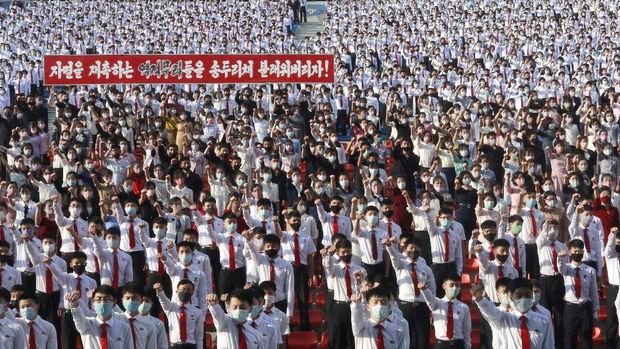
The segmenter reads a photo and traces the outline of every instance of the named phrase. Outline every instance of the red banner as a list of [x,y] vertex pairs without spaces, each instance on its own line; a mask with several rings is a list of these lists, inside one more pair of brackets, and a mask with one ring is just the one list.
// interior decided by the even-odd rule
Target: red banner
[[235,55],[220,54],[216,55],[197,55],[49,55],[44,57],[44,85],[124,84],[206,84],[315,83],[334,83],[334,55],[295,54]]

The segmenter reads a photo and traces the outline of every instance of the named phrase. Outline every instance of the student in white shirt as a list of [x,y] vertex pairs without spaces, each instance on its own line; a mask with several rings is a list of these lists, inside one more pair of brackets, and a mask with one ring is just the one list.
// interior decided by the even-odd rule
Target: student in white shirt
[[[379,216],[379,211],[377,207],[373,206],[368,206],[364,211],[364,215],[358,213],[355,221],[354,228],[352,232],[352,241],[359,241],[361,252],[362,266],[366,271],[368,279],[372,281],[376,275],[387,275],[387,271],[386,264],[384,260],[384,251],[381,243],[387,236],[386,232],[378,228]],[[365,227],[360,227],[362,218],[366,223]]]
[[144,220],[137,216],[138,212],[138,203],[132,199],[128,199],[124,204],[125,215],[120,204],[117,200],[113,208],[113,215],[117,220],[121,234],[120,249],[131,256],[132,261],[132,265],[134,280],[140,284],[143,284],[146,277],[144,270],[146,257],[142,241],[139,237],[139,230],[143,229],[149,232],[149,224]]
[[204,325],[204,312],[191,304],[192,296],[194,292],[194,284],[185,278],[178,283],[176,290],[175,295],[179,302],[172,302],[164,293],[161,284],[155,284],[153,287],[156,291],[163,310],[168,320],[169,328],[169,340],[172,348],[203,349]]
[[[455,273],[459,275],[462,273],[463,265],[463,255],[462,248],[465,237],[462,225],[454,221],[453,216],[453,211],[446,207],[441,209],[438,217],[439,227],[435,223],[435,218],[431,214],[426,216],[429,235],[431,239],[432,265],[433,274],[437,285],[443,284],[443,279],[445,275],[450,275]],[[437,288],[436,293],[437,297],[442,298],[444,294],[443,289]]]
[[277,349],[283,342],[279,325],[276,320],[263,313],[265,296],[265,292],[261,287],[254,285],[249,288],[252,298],[252,306],[248,317],[248,321],[251,327],[255,328],[262,336],[264,341],[264,345],[266,349]]
[[[18,270],[7,264],[10,258],[9,252],[11,247],[9,243],[5,240],[0,240],[0,286],[9,290],[16,284],[22,285],[22,279],[21,274]],[[7,229],[6,236],[10,236],[10,235]]]
[[446,276],[442,285],[445,296],[441,298],[436,297],[434,293],[429,289],[426,283],[422,282],[418,285],[426,302],[432,313],[433,320],[437,342],[436,348],[443,349],[471,349],[471,319],[468,306],[457,299],[456,298],[460,292],[461,286],[460,277],[456,274]]
[[167,332],[164,323],[160,319],[150,314],[154,301],[157,301],[156,296],[153,291],[147,290],[143,298],[141,303],[138,308],[139,313],[142,318],[147,321],[155,328],[156,334],[156,342],[155,349],[168,349],[168,341]]
[[11,296],[8,290],[1,288],[0,289],[0,344],[2,344],[4,349],[22,349],[27,348],[26,337],[21,324],[14,321],[14,318],[8,307]]
[[329,213],[325,212],[321,199],[315,200],[315,203],[319,219],[322,225],[323,236],[322,243],[323,246],[327,247],[331,245],[331,239],[334,234],[343,234],[348,240],[351,236],[352,228],[352,223],[350,218],[346,214],[341,212],[343,209],[343,200],[339,197],[334,197],[330,200]]
[[608,316],[607,315],[606,342],[612,344],[616,344],[617,340],[618,320],[615,304],[620,284],[620,234],[618,234],[620,231],[617,227],[613,227],[610,232],[604,251],[605,263],[607,271],[607,276],[608,280],[606,305]]
[[117,301],[115,297],[116,291],[111,287],[107,285],[102,285],[93,290],[92,301],[92,305],[96,316],[92,317],[84,314],[83,306],[78,303],[80,296],[77,291],[72,292],[66,297],[69,302],[75,326],[81,337],[82,343],[84,349],[103,349],[106,345],[108,349],[125,349],[133,347],[131,330],[128,324],[113,317],[114,307]]
[[487,321],[496,325],[496,331],[493,335],[503,338],[503,348],[510,349],[521,349],[525,347],[523,343],[529,343],[529,349],[554,349],[554,339],[551,320],[530,310],[533,304],[532,286],[528,279],[518,278],[511,282],[509,290],[509,295],[511,303],[511,309],[508,313],[499,309],[489,299],[484,297],[484,287],[477,287],[472,290],[476,303],[480,309],[481,315],[487,319]]
[[[182,241],[177,244],[178,259],[168,258],[159,254],[165,265],[166,272],[171,278],[173,289],[177,289],[182,280],[190,280],[193,285],[193,296],[190,303],[194,306],[206,311],[205,296],[212,292],[211,278],[207,279],[203,271],[196,266],[192,264],[193,258],[192,243],[188,241]],[[175,302],[179,300],[174,294],[171,299]],[[174,252],[170,251],[171,256]]]
[[[227,295],[226,300],[227,313],[221,308],[217,295],[211,293],[207,298],[209,311],[212,315],[218,338],[217,345],[217,349],[239,349],[244,347],[248,349],[266,349],[261,333],[260,333],[249,324],[247,320],[250,312],[252,301],[252,297],[249,290],[237,289]],[[240,342],[245,342],[245,346],[240,345]]]
[[25,293],[19,299],[19,310],[20,318],[14,320],[21,325],[25,334],[26,339],[26,343],[29,343],[28,349],[31,348],[30,343],[35,343],[35,349],[56,349],[58,345],[56,330],[53,324],[43,319],[38,315],[39,307],[37,297],[35,297],[30,293]]
[[529,281],[532,283],[533,301],[532,311],[533,311],[540,314],[545,316],[551,319],[551,312],[546,308],[540,304],[541,292],[540,284],[539,280],[535,279],[533,279]]
[[155,326],[148,320],[140,315],[139,311],[139,307],[142,303],[144,289],[138,284],[134,282],[123,285],[122,298],[122,305],[125,310],[122,315],[130,326],[133,346],[134,349],[151,349],[155,348],[157,341],[157,335]]
[[[174,244],[174,241],[166,238],[167,226],[168,223],[165,217],[155,217],[152,222],[153,226],[154,238],[148,237],[148,230],[144,228],[140,228],[139,233],[140,240],[145,248],[146,254],[146,263],[148,267],[147,285],[147,289],[152,287],[155,283],[161,283],[165,293],[168,297],[172,297],[172,285],[170,277],[166,272],[164,263],[158,257],[159,255],[168,256],[167,249],[168,244]],[[158,303],[153,303],[153,313],[156,317],[161,310]]]
[[280,310],[274,306],[275,301],[275,297],[276,287],[275,283],[271,281],[264,281],[258,285],[265,291],[263,313],[273,319],[279,327],[280,333],[283,339],[290,333],[290,330],[288,318],[285,313]]
[[389,290],[380,286],[370,289],[365,296],[366,305],[361,305],[364,298],[361,294],[356,294],[351,297],[352,301],[350,305],[351,313],[351,323],[356,348],[364,349],[379,348],[389,349],[408,348],[410,339],[406,334],[406,331],[397,324],[388,320],[390,313],[389,301],[391,296]]
[[105,231],[105,248],[102,240],[94,234],[96,233],[91,231],[91,239],[93,243],[94,253],[100,262],[101,282],[102,285],[109,285],[120,293],[121,287],[126,283],[133,281],[133,273],[131,257],[126,253],[120,250],[120,233],[119,229],[115,227],[111,227]]

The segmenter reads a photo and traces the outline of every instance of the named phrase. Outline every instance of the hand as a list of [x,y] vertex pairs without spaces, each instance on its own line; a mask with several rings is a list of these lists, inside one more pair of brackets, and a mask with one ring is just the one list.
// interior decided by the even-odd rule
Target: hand
[[67,294],[66,294],[65,298],[69,303],[71,307],[72,308],[76,308],[78,304],[78,300],[80,299],[80,293],[77,291],[73,291]]
[[246,230],[242,232],[242,236],[243,236],[245,240],[250,241],[252,238],[252,232],[249,228],[248,230]]
[[390,247],[392,243],[391,240],[392,239],[384,239],[381,241],[382,245],[383,245],[387,247]]
[[479,243],[474,246],[474,251],[477,253],[481,253],[483,249],[483,247],[481,243]]
[[218,301],[218,296],[215,294],[211,294],[207,295],[207,302],[211,305],[213,306],[217,304],[219,300]]
[[52,261],[50,257],[46,255],[43,260],[43,263],[47,265],[49,265],[53,262]]
[[357,293],[352,295],[351,296],[351,301],[360,304],[362,302],[363,298],[362,294]]
[[191,211],[195,211],[197,210],[197,206],[195,204],[191,204],[193,205],[189,205],[191,206],[189,207]]
[[316,199],[314,202],[316,206],[318,206],[322,204],[322,203],[321,199]]
[[568,255],[566,250],[562,250],[558,253],[558,257],[561,257],[562,258],[567,256]]
[[172,241],[168,241],[166,244],[166,249],[168,250],[172,250],[174,247],[174,243]]
[[477,240],[479,236],[480,233],[478,229],[474,229],[472,232],[472,239],[473,239]]
[[358,272],[354,273],[354,276],[357,282],[360,283],[364,280],[362,279],[363,275],[361,271],[356,271]]
[[163,291],[163,287],[162,287],[161,283],[156,283],[153,285],[153,289],[157,292]]
[[418,285],[418,289],[423,290],[427,289],[428,288],[428,284],[427,286],[426,282],[419,282]]
[[473,295],[476,302],[477,302],[481,301],[484,297],[485,295],[484,286],[480,285],[472,285],[472,289],[471,291]]
[[57,195],[52,195],[51,198],[54,203],[58,202],[59,198],[59,196]]
[[614,235],[620,232],[620,229],[617,227],[612,227],[610,231],[610,235],[614,234],[612,235]]
[[146,226],[146,225],[143,221],[141,222],[140,222],[138,226],[140,230],[144,230]]
[[334,255],[336,251],[336,247],[333,245],[329,247],[328,250],[328,254],[330,255]]

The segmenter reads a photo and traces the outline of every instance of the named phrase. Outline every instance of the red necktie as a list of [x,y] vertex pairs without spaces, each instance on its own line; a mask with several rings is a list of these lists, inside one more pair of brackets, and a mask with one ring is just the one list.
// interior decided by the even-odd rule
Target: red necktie
[[520,269],[519,247],[516,237],[514,237],[513,244],[515,252],[514,253],[514,266],[517,271],[521,270]]
[[557,258],[557,252],[555,244],[555,242],[553,242],[551,246],[552,246],[552,261],[554,272],[558,273]]
[[257,325],[255,321],[253,321],[250,325],[252,328],[256,329],[257,327]]
[[532,228],[532,234],[535,239],[537,236],[537,229],[536,220],[534,215],[533,210],[530,210],[530,216]]
[[384,340],[382,330],[382,326],[383,325],[379,324],[376,326],[377,330],[377,339],[376,343],[377,349],[385,349]]
[[129,245],[130,249],[134,249],[136,245],[136,241],[134,231],[134,226],[132,218],[130,221],[129,219],[129,230],[128,228],[129,236]]
[[[79,235],[79,233],[77,225],[77,220],[74,220],[73,223],[73,229],[76,235]],[[74,239],[74,251],[78,251],[80,250],[79,246],[77,242],[78,241]]]
[[181,305],[180,310],[179,322],[180,330],[180,339],[182,343],[185,343],[187,339],[187,334],[186,307]]
[[134,326],[135,318],[130,318],[129,320],[131,331],[133,344],[133,348],[136,349],[136,335]]
[[6,240],[5,237],[5,235],[2,224],[0,224],[0,240]]
[[301,264],[300,256],[299,239],[298,233],[295,233],[294,236],[294,261],[295,267],[299,267]]
[[388,237],[391,238],[393,233],[392,228],[392,222],[390,221],[388,221],[387,227]]
[[269,273],[270,277],[270,281],[275,282],[275,270],[274,261],[272,260],[269,261],[270,267]]
[[[210,224],[212,230],[216,229],[214,227],[214,220],[213,218],[208,220],[208,224]],[[212,245],[213,247],[217,247],[217,245],[215,241],[212,241]]]
[[138,114],[139,110],[138,100],[136,96],[134,104],[135,113]]
[[350,270],[350,266],[348,265],[347,264],[344,268],[345,276],[345,280],[347,297],[350,298],[353,292],[352,291],[351,279]]
[[339,233],[338,218],[338,216],[333,216],[332,219],[332,235],[335,235]]
[[238,324],[237,327],[238,331],[239,345],[239,349],[247,349],[247,344],[245,336],[243,329],[243,325],[242,324]]
[[18,79],[17,90],[17,94],[21,94],[21,79]]
[[0,287],[3,287],[3,283],[2,278],[3,268],[0,268]]
[[266,233],[267,231],[267,223],[266,221],[262,221],[262,223],[261,221],[262,227],[265,231]]
[[50,268],[46,268],[46,276],[45,281],[46,285],[46,292],[49,297],[52,294],[53,290],[53,284],[52,273]]
[[234,271],[236,267],[235,253],[234,246],[234,239],[232,235],[229,238],[228,246],[229,262],[229,270]]
[[454,326],[453,309],[453,305],[452,301],[448,301],[447,320],[447,330],[446,335],[449,340],[453,339],[454,333]]
[[32,321],[30,322],[29,323],[29,349],[37,349],[36,342],[35,332],[34,327],[34,322]]
[[489,247],[489,260],[491,261],[495,259],[493,250],[493,246],[492,243]]
[[108,348],[107,327],[110,326],[106,323],[102,323],[101,326],[101,334],[100,339],[101,349],[108,349]]
[[113,269],[112,282],[112,286],[114,289],[118,289],[119,285],[119,263],[118,258],[117,251],[113,251]]
[[529,332],[528,330],[526,318],[523,314],[520,318],[521,326],[521,337],[522,349],[530,349],[531,347]]
[[80,295],[81,297],[81,278],[79,275],[76,279],[76,290]]
[[449,260],[450,252],[449,247],[450,249],[449,232],[450,231],[446,230],[444,232],[444,262],[448,262]]
[[372,256],[373,260],[377,260],[378,257],[377,244],[376,232],[373,230],[371,232],[371,246]]
[[500,279],[504,277],[504,275],[503,271],[504,267],[503,265],[499,265],[498,268],[499,270],[498,275],[498,279]]
[[227,116],[230,115],[230,112],[228,100],[226,100],[226,112]]
[[100,273],[100,266],[98,257],[94,256],[95,264],[95,271],[96,273]]
[[578,267],[576,268],[575,269],[575,277],[574,284],[575,292],[575,296],[578,300],[581,296],[581,279],[579,273],[579,267]]
[[412,280],[414,288],[414,293],[416,297],[418,297],[420,293],[418,286],[418,282],[417,271],[415,267],[415,263],[413,263],[411,264],[412,272]]
[[188,274],[188,268],[184,268],[183,275],[183,279],[189,279]]
[[586,226],[583,230],[583,234],[584,244],[587,252],[590,253],[590,249],[589,232],[589,228],[587,227]]
[[[160,277],[164,275],[164,264],[162,260],[160,259],[158,259],[158,274]],[[162,253],[163,249],[162,244],[163,246],[163,242],[161,240],[157,242],[157,253],[160,254]]]

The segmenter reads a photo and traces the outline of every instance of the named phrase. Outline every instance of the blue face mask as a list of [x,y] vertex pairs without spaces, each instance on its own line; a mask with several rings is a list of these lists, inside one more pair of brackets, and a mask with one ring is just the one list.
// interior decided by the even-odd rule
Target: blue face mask
[[137,209],[133,206],[129,207],[127,207],[126,210],[127,215],[135,215],[137,213]]
[[136,301],[130,300],[123,300],[123,306],[128,313],[134,313],[138,312],[140,305],[140,303]]
[[378,216],[376,215],[372,215],[368,216],[367,220],[370,225],[376,225],[378,221]]
[[37,313],[35,309],[36,308],[30,307],[26,308],[24,308],[20,310],[20,314],[22,318],[29,320],[33,320],[36,317]]
[[518,311],[523,314],[527,313],[530,310],[534,303],[532,298],[524,298],[526,297],[519,299],[513,301],[514,308]]
[[188,253],[184,253],[186,254],[181,254],[180,253],[179,258],[182,264],[186,265],[190,263],[192,260],[192,254]]
[[261,305],[257,305],[259,306],[253,306],[251,310],[250,317],[254,319],[258,317],[263,310],[263,306]]
[[387,318],[389,314],[389,307],[386,305],[379,304],[372,306],[370,310],[371,317],[374,321],[379,323]]
[[233,310],[229,312],[230,316],[235,323],[238,324],[244,323],[247,320],[249,313],[247,310],[236,309],[238,310]]
[[141,303],[138,309],[139,313],[143,315],[148,315],[150,312],[152,306],[151,303],[148,303],[145,302]]
[[448,288],[445,290],[446,296],[450,299],[455,299],[458,295],[460,292],[460,287],[454,287],[452,288]]
[[105,302],[101,302],[99,303],[94,303],[93,307],[95,311],[100,318],[105,318],[112,314],[114,303],[110,302],[110,303]]
[[440,223],[442,228],[447,229],[451,226],[452,223],[451,219],[440,219]]
[[536,199],[532,198],[530,199],[528,199],[527,202],[528,207],[533,208],[535,207],[536,203]]
[[232,233],[234,233],[237,229],[237,225],[236,223],[232,223],[226,226],[226,228],[227,232]]

